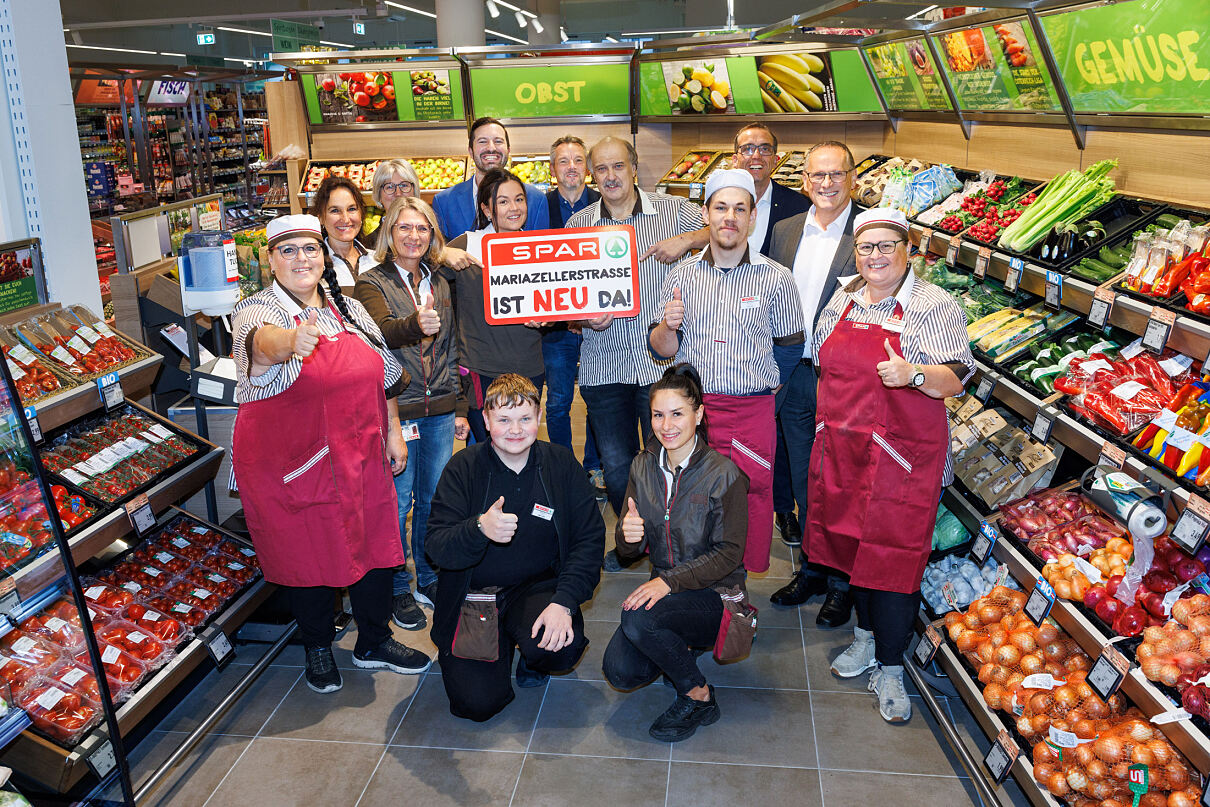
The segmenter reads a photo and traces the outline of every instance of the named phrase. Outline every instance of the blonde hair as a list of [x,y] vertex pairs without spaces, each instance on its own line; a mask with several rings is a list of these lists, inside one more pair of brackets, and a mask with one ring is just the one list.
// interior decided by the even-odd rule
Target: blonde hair
[[414,195],[418,196],[421,188],[419,179],[413,166],[408,160],[396,158],[379,162],[372,179],[372,197],[375,204],[382,207],[381,191],[382,187],[396,174],[402,175],[404,181],[410,182],[413,187]]
[[383,216],[378,231],[377,242],[373,256],[376,261],[382,263],[393,257],[392,234],[395,225],[404,210],[412,210],[421,214],[431,227],[430,242],[425,258],[431,263],[439,263],[444,250],[445,241],[438,225],[435,213],[430,205],[419,197],[402,197],[394,201]]
[[507,373],[495,379],[489,386],[485,392],[483,408],[484,412],[499,408],[515,406],[530,403],[540,410],[540,394],[532,382],[526,377],[513,373]]

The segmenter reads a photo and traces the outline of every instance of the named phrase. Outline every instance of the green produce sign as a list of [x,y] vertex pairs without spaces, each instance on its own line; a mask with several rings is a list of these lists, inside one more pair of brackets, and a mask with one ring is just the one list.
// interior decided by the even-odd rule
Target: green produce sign
[[921,40],[906,40],[868,47],[864,49],[873,69],[877,83],[889,108],[901,110],[952,110],[939,76],[939,69],[926,44]]
[[1181,114],[1210,114],[1210,4],[1204,0],[1135,0],[1129,2],[1042,17],[1042,23],[1076,112],[1125,112]]
[[840,50],[831,52],[831,64],[835,87],[837,107],[840,112],[881,112],[882,108],[876,90],[871,82],[858,50]]
[[282,53],[293,53],[303,51],[303,45],[320,45],[320,29],[313,25],[284,20],[270,19],[273,52]]
[[461,78],[458,69],[414,69],[406,72],[382,71],[304,74],[301,78],[309,122],[313,125],[336,125],[356,123],[438,120],[458,120],[464,117]]
[[500,118],[523,118],[629,114],[629,66],[624,64],[575,65],[569,64],[556,67],[479,67],[471,69],[471,93],[475,116],[489,115]]
[[1057,111],[1060,107],[1049,74],[1045,68],[1032,30],[1019,20],[984,28],[960,30],[943,35],[937,41],[946,61],[945,68],[961,108],[980,111],[1018,111],[1022,110]]
[[758,80],[756,57],[737,57],[700,59],[682,59],[665,62],[644,62],[639,65],[639,111],[642,116],[748,114],[764,112]]

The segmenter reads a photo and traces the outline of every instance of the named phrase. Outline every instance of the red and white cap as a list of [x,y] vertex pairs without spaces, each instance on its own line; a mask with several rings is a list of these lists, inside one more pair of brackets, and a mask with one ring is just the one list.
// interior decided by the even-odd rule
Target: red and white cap
[[899,230],[906,236],[909,232],[909,227],[904,213],[898,209],[888,208],[870,208],[859,213],[855,216],[853,230],[855,236],[866,229],[883,228]]
[[269,248],[274,247],[278,242],[291,238],[307,236],[313,237],[318,241],[322,241],[322,235],[320,221],[316,216],[304,214],[281,215],[266,224],[266,236]]

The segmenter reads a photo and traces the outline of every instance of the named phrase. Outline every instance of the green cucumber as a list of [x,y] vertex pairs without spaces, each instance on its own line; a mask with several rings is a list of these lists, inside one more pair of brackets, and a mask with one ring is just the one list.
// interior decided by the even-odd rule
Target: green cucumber
[[1123,258],[1121,254],[1108,247],[1102,246],[1098,252],[1099,260],[1108,265],[1119,268],[1125,267],[1128,262],[1129,258]]
[[1120,273],[1121,269],[1092,257],[1084,258],[1079,264],[1098,274],[1103,275],[1107,278]]
[[1165,213],[1157,217],[1155,221],[1161,228],[1167,229],[1171,229],[1177,225],[1182,219],[1178,216],[1169,213]]

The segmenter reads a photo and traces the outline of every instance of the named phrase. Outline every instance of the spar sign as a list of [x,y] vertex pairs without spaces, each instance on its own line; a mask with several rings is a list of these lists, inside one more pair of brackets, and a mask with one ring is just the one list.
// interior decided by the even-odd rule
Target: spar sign
[[638,259],[633,228],[628,225],[487,234],[482,241],[485,319],[493,325],[533,322],[551,322],[592,318],[606,313],[621,317],[636,316],[640,311],[637,269]]

